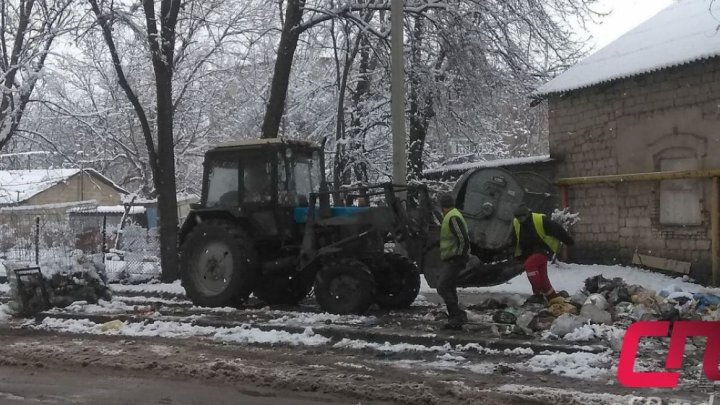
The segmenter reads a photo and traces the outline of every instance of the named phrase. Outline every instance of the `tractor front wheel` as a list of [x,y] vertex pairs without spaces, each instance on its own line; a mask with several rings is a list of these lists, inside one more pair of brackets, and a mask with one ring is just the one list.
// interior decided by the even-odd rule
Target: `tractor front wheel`
[[316,276],[314,289],[316,300],[322,310],[336,314],[362,314],[372,305],[375,299],[375,281],[369,268],[361,261],[354,259],[339,259],[324,263]]
[[186,237],[181,247],[180,258],[181,279],[187,295],[193,303],[200,306],[219,307],[240,305],[246,300],[253,288],[258,275],[258,264],[257,255],[251,239],[244,231],[232,223],[219,220],[208,220],[197,225]]
[[416,265],[409,259],[401,255],[394,253],[384,253],[381,258],[374,262],[371,266],[377,285],[377,302],[380,307],[384,309],[401,309],[409,307],[416,300],[420,287],[420,274]]

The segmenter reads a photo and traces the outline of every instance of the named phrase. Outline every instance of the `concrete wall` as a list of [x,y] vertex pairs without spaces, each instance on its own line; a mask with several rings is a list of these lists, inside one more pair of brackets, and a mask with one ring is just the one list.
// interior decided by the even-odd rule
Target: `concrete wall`
[[[557,178],[660,171],[669,159],[684,159],[698,169],[720,169],[720,59],[709,60],[551,97],[549,101],[549,136],[551,157],[557,160]],[[693,275],[702,279],[707,275],[710,265],[710,180],[681,180],[680,187],[697,187],[699,196],[696,202],[688,202],[683,209],[697,210],[700,222],[690,225],[669,225],[661,223],[661,195],[669,183],[645,182],[611,185],[573,186],[569,188],[569,206],[580,213],[582,220],[573,231],[579,246],[571,250],[571,257],[578,261],[629,263],[635,250],[642,253],[692,262]]]
[[121,204],[121,192],[90,173],[79,173],[69,178],[66,182],[57,184],[25,201],[22,205],[35,205],[59,203],[77,201],[96,200],[99,205],[117,205]]

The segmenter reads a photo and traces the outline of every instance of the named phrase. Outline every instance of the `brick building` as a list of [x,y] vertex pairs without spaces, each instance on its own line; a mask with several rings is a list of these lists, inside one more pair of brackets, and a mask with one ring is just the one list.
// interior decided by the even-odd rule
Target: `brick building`
[[582,220],[573,231],[578,244],[569,258],[583,262],[608,263],[652,262],[655,267],[689,274],[697,279],[719,281],[718,178],[720,174],[720,35],[717,31],[719,5],[708,0],[685,0],[674,4],[538,89],[537,95],[548,100],[550,156],[556,161],[556,178],[561,187],[561,200],[580,213]]

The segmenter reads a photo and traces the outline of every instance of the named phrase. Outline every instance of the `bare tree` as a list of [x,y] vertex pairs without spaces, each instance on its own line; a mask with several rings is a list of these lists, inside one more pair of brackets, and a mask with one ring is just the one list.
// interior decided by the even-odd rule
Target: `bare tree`
[[17,131],[27,105],[30,100],[55,39],[64,32],[65,28],[72,16],[69,10],[72,0],[45,1],[40,0],[0,0],[0,52],[0,66],[2,85],[2,99],[0,103],[0,151],[4,148]]
[[160,255],[162,266],[162,278],[166,281],[171,281],[177,278],[178,260],[177,254],[178,228],[173,127],[173,113],[172,80],[175,58],[175,31],[181,0],[162,0],[160,4],[160,19],[156,18],[155,2],[151,0],[144,0],[142,6],[144,11],[148,44],[155,77],[156,101],[156,130],[154,135],[145,110],[138,97],[126,78],[113,36],[112,25],[118,14],[110,7],[101,10],[97,0],[88,0],[99,25],[112,58],[119,83],[133,107],[140,122],[148,154],[158,200],[160,240]]

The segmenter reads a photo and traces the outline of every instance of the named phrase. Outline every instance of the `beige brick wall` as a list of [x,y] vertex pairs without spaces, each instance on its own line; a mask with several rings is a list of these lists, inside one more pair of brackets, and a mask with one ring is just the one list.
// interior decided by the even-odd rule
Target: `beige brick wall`
[[[659,171],[658,156],[673,148],[688,148],[696,151],[699,169],[720,168],[720,59],[710,60],[551,97],[549,101],[549,136],[551,157],[558,159],[557,178]],[[630,263],[633,251],[693,262],[693,275],[704,279],[710,264],[710,237],[709,232],[710,180],[702,180],[702,222],[700,226],[666,226],[659,223],[659,204],[660,182],[577,186],[570,187],[568,197],[571,209],[580,212],[582,220],[573,231],[578,243],[576,248],[571,250],[571,257],[577,261]]]
[[60,183],[34,196],[26,201],[23,205],[33,205],[50,204],[66,202],[79,201],[96,200],[99,205],[117,205],[121,204],[121,193],[117,190],[89,173],[83,173],[82,176],[78,173],[67,180],[66,182]]

